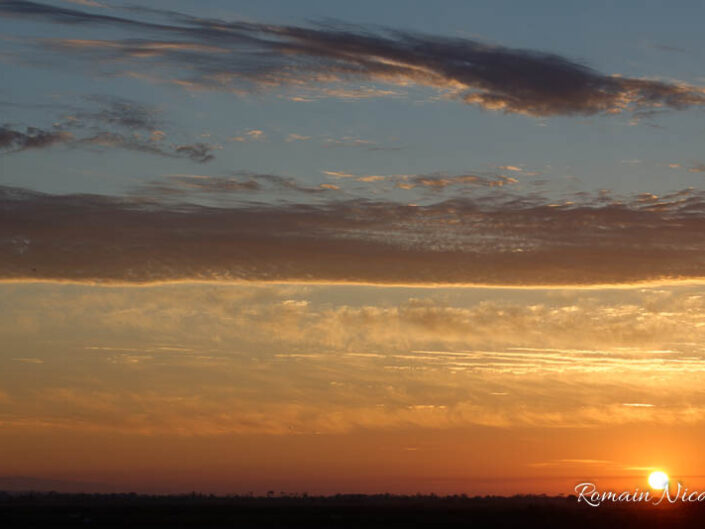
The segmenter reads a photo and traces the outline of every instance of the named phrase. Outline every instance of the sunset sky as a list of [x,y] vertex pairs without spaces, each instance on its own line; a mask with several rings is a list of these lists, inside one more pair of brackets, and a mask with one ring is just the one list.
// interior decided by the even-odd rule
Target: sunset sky
[[648,472],[660,468],[691,487],[705,488],[705,262],[705,90],[703,2],[576,2],[356,1],[168,1],[70,0],[41,3],[3,0],[0,7],[0,489],[26,483],[68,490],[162,492],[423,492],[481,494],[568,493],[582,480],[620,489],[645,488]]

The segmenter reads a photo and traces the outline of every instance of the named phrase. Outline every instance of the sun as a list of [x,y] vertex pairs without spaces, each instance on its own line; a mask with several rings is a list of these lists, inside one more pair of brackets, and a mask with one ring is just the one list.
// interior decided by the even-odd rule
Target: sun
[[648,480],[649,485],[652,489],[659,490],[663,490],[668,486],[669,482],[669,477],[665,472],[661,471],[654,471],[649,475]]

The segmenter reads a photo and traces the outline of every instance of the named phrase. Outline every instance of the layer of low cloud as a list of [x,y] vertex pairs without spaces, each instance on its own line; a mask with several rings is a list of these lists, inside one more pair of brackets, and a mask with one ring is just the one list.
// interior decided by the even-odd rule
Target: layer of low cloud
[[[455,283],[506,285],[544,285],[613,283],[705,277],[705,197],[702,192],[687,190],[660,197],[649,193],[619,199],[608,194],[578,195],[563,203],[551,203],[538,196],[521,196],[502,190],[482,197],[448,200],[425,206],[360,200],[332,201],[315,204],[250,205],[218,208],[187,204],[168,204],[154,199],[77,195],[59,196],[6,187],[1,190],[0,277],[7,279],[39,279],[142,282],[188,280],[254,280],[395,283]],[[305,186],[276,175],[241,173],[232,181],[182,177],[175,180],[176,185],[254,188],[264,182],[306,193],[336,193],[335,189]]]
[[[134,9],[131,14],[149,16],[149,20],[24,1],[14,0],[0,3],[0,13],[8,16],[66,25],[76,28],[115,28],[133,34],[121,39],[50,38],[33,41],[47,50],[80,60],[99,61],[103,70],[126,74],[138,78],[174,83],[192,90],[206,89],[238,92],[286,87],[304,90],[308,95],[290,95],[291,99],[310,100],[315,92],[325,95],[345,94],[350,83],[357,83],[356,91],[369,92],[375,97],[399,96],[398,91],[381,89],[373,85],[421,86],[438,90],[450,98],[487,109],[535,116],[613,114],[629,111],[644,113],[665,109],[680,109],[705,105],[705,93],[702,88],[679,82],[604,74],[585,65],[556,54],[492,45],[469,39],[440,37],[394,30],[380,30],[331,24],[306,27],[199,18],[179,13]],[[360,88],[360,81],[372,85]]]

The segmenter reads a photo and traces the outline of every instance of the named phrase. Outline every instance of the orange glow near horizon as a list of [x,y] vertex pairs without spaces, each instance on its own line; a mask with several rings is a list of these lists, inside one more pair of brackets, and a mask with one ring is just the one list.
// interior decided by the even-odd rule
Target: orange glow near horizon
[[172,492],[195,490],[224,493],[282,491],[315,493],[368,492],[502,494],[533,493],[572,494],[574,485],[587,480],[617,491],[643,487],[649,471],[666,468],[693,488],[702,483],[705,469],[695,465],[705,412],[701,390],[705,301],[699,285],[614,290],[430,289],[305,285],[168,285],[139,288],[53,284],[3,284],[1,330],[6,342],[0,358],[0,441],[5,475],[73,483],[101,490]]
[[[255,509],[273,525],[299,504],[302,519],[326,525],[333,510],[351,523],[397,525],[423,511],[431,519],[498,519],[499,526],[553,516],[558,522],[590,512],[575,487],[635,498],[682,487],[705,494],[705,161],[702,148],[705,87],[701,58],[705,2],[650,2],[631,10],[600,2],[561,5],[487,1],[409,2],[252,1],[0,0],[0,347],[0,521],[7,502],[17,522],[56,514],[54,495],[41,494],[46,511],[35,509],[36,492],[261,495],[261,499],[141,498],[133,519],[173,519],[172,505],[223,512],[230,521],[256,525]],[[690,507],[673,507],[662,519],[639,507],[604,509],[596,518],[672,525]],[[347,497],[312,501],[305,495],[408,494],[405,499]],[[118,494],[94,500],[101,508],[134,503]],[[415,494],[480,496],[478,500],[423,498]],[[63,498],[84,510],[85,497]],[[271,517],[267,506],[287,506]]]

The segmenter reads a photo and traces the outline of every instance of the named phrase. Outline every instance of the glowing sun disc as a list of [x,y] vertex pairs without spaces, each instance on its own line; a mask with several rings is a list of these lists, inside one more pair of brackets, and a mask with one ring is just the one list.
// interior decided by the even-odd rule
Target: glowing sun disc
[[669,478],[667,474],[661,471],[654,471],[649,475],[648,480],[649,486],[653,489],[658,490],[662,490],[667,487],[669,482]]

